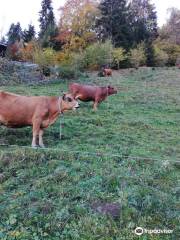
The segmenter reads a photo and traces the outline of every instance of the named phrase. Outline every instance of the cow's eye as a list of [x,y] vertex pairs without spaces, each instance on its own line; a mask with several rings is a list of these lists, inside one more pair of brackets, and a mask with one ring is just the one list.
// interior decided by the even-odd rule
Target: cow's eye
[[72,99],[68,97],[68,99],[67,97],[68,102],[72,102]]

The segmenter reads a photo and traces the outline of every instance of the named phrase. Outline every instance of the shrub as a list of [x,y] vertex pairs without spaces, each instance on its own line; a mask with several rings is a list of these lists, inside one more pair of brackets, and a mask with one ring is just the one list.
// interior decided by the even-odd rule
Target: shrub
[[144,65],[146,63],[146,59],[145,52],[144,44],[140,44],[136,47],[138,48],[132,49],[130,51],[129,58],[130,62],[133,67],[138,68],[140,66]]
[[22,49],[21,50],[22,58],[24,61],[28,61],[32,62],[33,60],[33,54],[37,46],[37,43],[35,41],[31,41],[33,42],[26,43],[24,48]]
[[112,44],[109,40],[104,43],[97,42],[89,46],[84,50],[79,52],[70,52],[69,50],[65,50],[56,54],[56,61],[62,66],[72,66],[78,71],[82,71],[85,69],[93,70],[97,70],[101,68],[101,66],[107,65],[111,65],[114,62],[115,65],[118,65],[118,69],[120,63],[127,59],[127,57],[125,54],[125,49],[121,48],[114,49]]
[[157,47],[153,48],[155,49],[155,65],[161,67],[165,66],[167,64],[168,60],[168,54],[164,51]]
[[55,63],[55,51],[53,49],[49,48],[43,49],[39,46],[37,45],[34,50],[33,55],[33,59],[34,63],[38,64],[42,72],[45,76],[49,76],[50,74],[50,66],[53,66]]
[[158,38],[154,43],[155,48],[157,48],[164,51],[168,56],[168,58],[167,65],[169,66],[173,66],[175,65],[178,58],[179,56],[180,58],[180,45],[174,44],[169,42],[165,40],[164,41],[160,41]]
[[112,57],[113,47],[111,42],[109,41],[104,42],[106,43],[95,43],[86,48],[84,52],[84,56],[82,56],[84,65],[84,68],[94,70],[94,69],[98,69],[103,65],[110,65],[112,62]]
[[125,53],[125,50],[122,48],[115,48],[114,50],[113,48],[112,55],[113,59],[113,63],[117,66],[118,70],[120,68],[120,64],[127,59],[127,57]]
[[84,52],[80,53],[73,53],[71,56],[71,63],[73,67],[74,65],[74,68],[78,71],[84,71],[85,67],[84,58]]
[[55,60],[58,64],[63,65],[70,65],[72,60],[71,53],[68,51],[60,51],[56,53]]
[[6,53],[7,58],[14,61],[18,61],[23,59],[22,52],[23,46],[23,42],[21,41],[16,41],[16,42],[8,46]]
[[59,77],[63,79],[73,79],[77,78],[81,75],[80,71],[79,71],[72,66],[70,65],[63,65],[65,66],[61,66],[57,68],[56,69],[56,73],[57,77]]
[[17,74],[18,67],[11,61],[9,61],[5,58],[1,58],[0,56],[0,86],[7,85],[12,85],[18,83],[22,82],[21,81],[21,80],[18,73]]

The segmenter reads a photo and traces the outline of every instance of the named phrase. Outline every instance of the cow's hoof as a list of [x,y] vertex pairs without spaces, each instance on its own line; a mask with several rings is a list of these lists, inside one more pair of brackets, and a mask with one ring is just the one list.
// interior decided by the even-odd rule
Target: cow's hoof
[[43,145],[39,145],[40,148],[45,148],[45,147],[44,143]]
[[38,147],[38,145],[32,145],[33,150],[34,149],[37,149]]

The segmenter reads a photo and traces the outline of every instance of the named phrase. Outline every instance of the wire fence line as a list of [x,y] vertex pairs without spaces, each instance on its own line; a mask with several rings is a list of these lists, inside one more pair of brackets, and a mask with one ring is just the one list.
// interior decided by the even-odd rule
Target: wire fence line
[[159,158],[154,158],[139,156],[130,156],[132,155],[126,156],[122,154],[111,154],[99,152],[95,152],[72,150],[68,150],[56,148],[33,148],[29,146],[22,146],[14,145],[0,144],[0,147],[12,148],[24,149],[28,149],[34,151],[42,151],[40,152],[47,151],[57,151],[62,153],[79,154],[86,156],[89,155],[100,157],[115,157],[127,159],[140,160],[146,160],[158,162],[179,163],[180,163],[180,160],[165,159]]

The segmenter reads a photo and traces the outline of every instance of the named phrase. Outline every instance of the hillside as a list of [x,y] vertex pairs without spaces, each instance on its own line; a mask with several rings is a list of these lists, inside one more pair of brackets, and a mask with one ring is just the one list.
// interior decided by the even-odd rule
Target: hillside
[[[103,85],[110,84],[118,87],[119,91],[117,95],[110,96],[107,100],[100,105],[97,112],[92,111],[92,103],[81,103],[81,107],[75,112],[66,113],[61,121],[62,127],[62,140],[59,139],[59,120],[45,132],[44,141],[47,148],[35,150],[30,148],[31,140],[31,128],[14,129],[0,128],[0,239],[7,240],[34,240],[43,239],[54,240],[59,239],[76,240],[153,239],[178,239],[178,201],[179,189],[178,182],[180,162],[180,70],[176,68],[142,68],[138,70],[123,70],[115,72],[112,78],[98,78],[95,74],[91,74],[89,78],[80,78],[78,82]],[[67,90],[68,81],[59,80],[59,83],[34,86],[21,85],[1,86],[0,90],[5,90],[21,94],[32,95],[58,95]],[[133,231],[137,227],[149,229],[168,229],[173,230],[173,234],[145,234],[140,237],[136,236]]]

